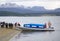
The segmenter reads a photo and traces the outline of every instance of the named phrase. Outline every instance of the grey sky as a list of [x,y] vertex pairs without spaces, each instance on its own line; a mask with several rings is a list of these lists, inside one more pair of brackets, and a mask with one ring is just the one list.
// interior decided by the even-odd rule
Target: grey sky
[[14,2],[25,1],[60,1],[60,0],[0,0],[2,2],[6,1],[5,2],[7,1],[8,2]]
[[47,9],[51,9],[60,8],[60,0],[0,0],[0,3],[7,3],[11,2],[15,3],[19,5],[23,5],[27,7],[30,6],[43,6]]

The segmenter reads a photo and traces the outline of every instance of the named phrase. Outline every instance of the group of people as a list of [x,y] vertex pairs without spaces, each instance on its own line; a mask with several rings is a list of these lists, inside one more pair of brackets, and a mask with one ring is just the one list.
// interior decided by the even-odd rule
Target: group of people
[[0,22],[0,27],[3,28],[11,28],[12,29],[14,27],[20,26],[20,24],[18,23],[12,24],[14,23],[12,23]]

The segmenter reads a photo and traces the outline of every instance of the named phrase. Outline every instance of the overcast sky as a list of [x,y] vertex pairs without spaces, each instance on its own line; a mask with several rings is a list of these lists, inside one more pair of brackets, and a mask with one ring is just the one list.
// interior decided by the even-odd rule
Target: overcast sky
[[30,6],[28,7],[37,6],[43,6],[47,9],[51,9],[60,8],[60,0],[0,0],[0,3],[5,3],[9,2],[7,3],[11,2],[15,3],[19,5],[24,5],[26,7]]

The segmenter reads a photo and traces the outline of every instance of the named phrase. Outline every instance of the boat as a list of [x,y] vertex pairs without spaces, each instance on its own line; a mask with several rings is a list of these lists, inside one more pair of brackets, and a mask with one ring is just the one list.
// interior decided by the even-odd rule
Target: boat
[[25,27],[16,27],[23,30],[28,30],[39,31],[54,31],[54,27],[44,27],[47,25],[43,24],[24,24],[23,26]]
[[23,27],[19,27],[19,29],[25,30],[29,30],[40,31],[54,31],[53,27],[49,28],[43,28],[45,29],[37,28],[31,28]]

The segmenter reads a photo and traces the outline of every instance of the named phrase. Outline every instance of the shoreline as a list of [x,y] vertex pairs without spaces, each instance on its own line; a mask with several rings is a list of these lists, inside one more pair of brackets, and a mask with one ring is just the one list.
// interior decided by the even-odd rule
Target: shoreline
[[12,29],[0,28],[0,41],[8,41],[13,37],[19,33],[23,32],[20,30]]

